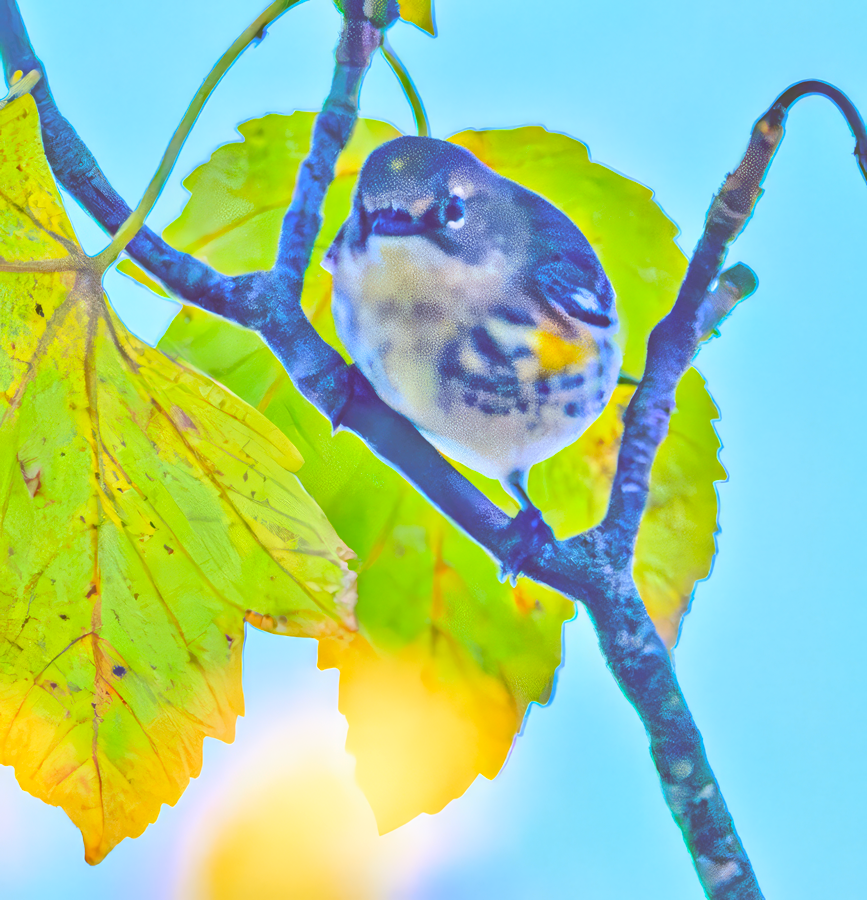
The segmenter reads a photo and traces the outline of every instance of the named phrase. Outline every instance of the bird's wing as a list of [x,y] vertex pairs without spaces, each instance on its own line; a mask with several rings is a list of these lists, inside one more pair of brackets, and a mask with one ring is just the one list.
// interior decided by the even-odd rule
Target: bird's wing
[[592,325],[606,328],[615,325],[614,291],[595,253],[581,232],[568,217],[547,201],[537,195],[522,189],[516,200],[523,208],[528,217],[532,237],[523,279],[526,292],[542,307],[543,313],[553,313],[556,318],[568,317]]

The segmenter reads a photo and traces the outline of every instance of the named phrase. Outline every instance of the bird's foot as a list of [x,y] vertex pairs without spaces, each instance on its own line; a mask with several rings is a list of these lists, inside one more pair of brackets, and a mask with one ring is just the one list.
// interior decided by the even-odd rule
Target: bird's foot
[[525,561],[539,553],[546,544],[554,540],[553,532],[545,522],[539,510],[530,504],[522,508],[512,520],[506,533],[506,541],[507,551],[502,561],[500,576],[502,581],[509,580],[514,588]]

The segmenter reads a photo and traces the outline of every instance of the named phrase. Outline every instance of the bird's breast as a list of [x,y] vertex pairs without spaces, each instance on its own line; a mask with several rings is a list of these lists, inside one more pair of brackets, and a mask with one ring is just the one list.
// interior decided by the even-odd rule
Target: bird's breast
[[345,247],[336,261],[333,274],[333,310],[339,336],[358,365],[385,400],[408,415],[407,408],[436,402],[438,363],[445,349],[461,334],[486,317],[490,308],[503,300],[507,284],[506,263],[502,253],[494,252],[480,265],[472,265],[446,253],[425,237],[413,236],[399,238],[371,236],[363,253],[354,253]]
[[338,334],[355,361],[382,399],[425,430],[445,452],[481,471],[499,476],[510,467],[524,467],[574,438],[599,411],[610,391],[611,354],[606,335],[580,322],[565,323],[546,320],[509,274],[506,259],[496,250],[481,264],[470,264],[447,254],[423,236],[370,238],[366,252],[355,254],[343,247],[333,270],[333,307]]

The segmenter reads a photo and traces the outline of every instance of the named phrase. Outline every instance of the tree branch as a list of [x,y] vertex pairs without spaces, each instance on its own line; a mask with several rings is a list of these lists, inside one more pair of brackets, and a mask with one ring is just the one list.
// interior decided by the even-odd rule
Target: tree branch
[[[712,204],[705,228],[672,312],[653,330],[645,375],[629,406],[609,511],[602,525],[563,543],[543,539],[535,554],[524,560],[523,573],[586,604],[606,661],[645,726],[665,797],[686,841],[708,898],[759,898],[760,891],[704,752],[702,741],[677,684],[667,652],[645,610],[631,576],[632,550],[647,496],[650,470],[657,448],[667,432],[676,387],[702,339],[756,284],[746,267],[733,267],[712,291],[728,245],[745,224],[760,193],[760,185],[781,138],[786,109],[799,95],[783,94],[755,126],[746,155]],[[129,246],[129,253],[180,297],[257,331],[266,339],[300,391],[338,427],[351,429],[501,563],[509,559],[520,536],[509,517],[470,484],[404,418],[382,403],[362,375],[319,338],[299,307],[302,281],[319,228],[321,203],[333,177],[334,163],[349,137],[356,117],[358,92],[371,55],[380,46],[380,26],[365,19],[361,0],[348,0],[331,91],[315,127],[310,154],[302,166],[281,234],[278,262],[274,270],[230,278],[177,251],[144,228]],[[111,188],[89,151],[57,110],[14,0],[0,0],[0,47],[8,72],[38,68],[43,77],[34,94],[40,109],[46,152],[58,179],[110,233],[129,215],[129,208]],[[850,102],[838,92],[835,100],[853,124],[861,121]],[[856,133],[860,163],[865,173],[863,123]]]
[[[856,154],[862,173],[867,180],[867,132],[858,111],[842,92],[823,82],[805,80],[787,89],[756,122],[745,154],[739,166],[727,178],[710,206],[703,233],[695,250],[672,311],[652,330],[644,376],[627,409],[616,475],[605,520],[600,528],[611,537],[613,554],[619,561],[631,555],[649,491],[650,471],[659,445],[667,433],[677,385],[707,331],[714,326],[713,300],[702,305],[712,283],[718,276],[729,245],[742,232],[761,194],[761,184],[783,136],[788,109],[798,98],[814,92],[828,96],[842,110],[856,139]],[[743,290],[752,291],[744,281]]]

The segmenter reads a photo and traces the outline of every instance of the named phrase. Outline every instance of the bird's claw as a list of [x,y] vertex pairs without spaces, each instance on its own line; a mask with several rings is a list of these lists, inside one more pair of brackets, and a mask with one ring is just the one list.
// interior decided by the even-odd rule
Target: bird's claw
[[507,551],[503,558],[500,574],[501,581],[509,580],[514,588],[525,561],[539,552],[545,544],[554,540],[553,533],[542,517],[538,509],[530,505],[521,509],[511,522],[506,533],[506,541]]

